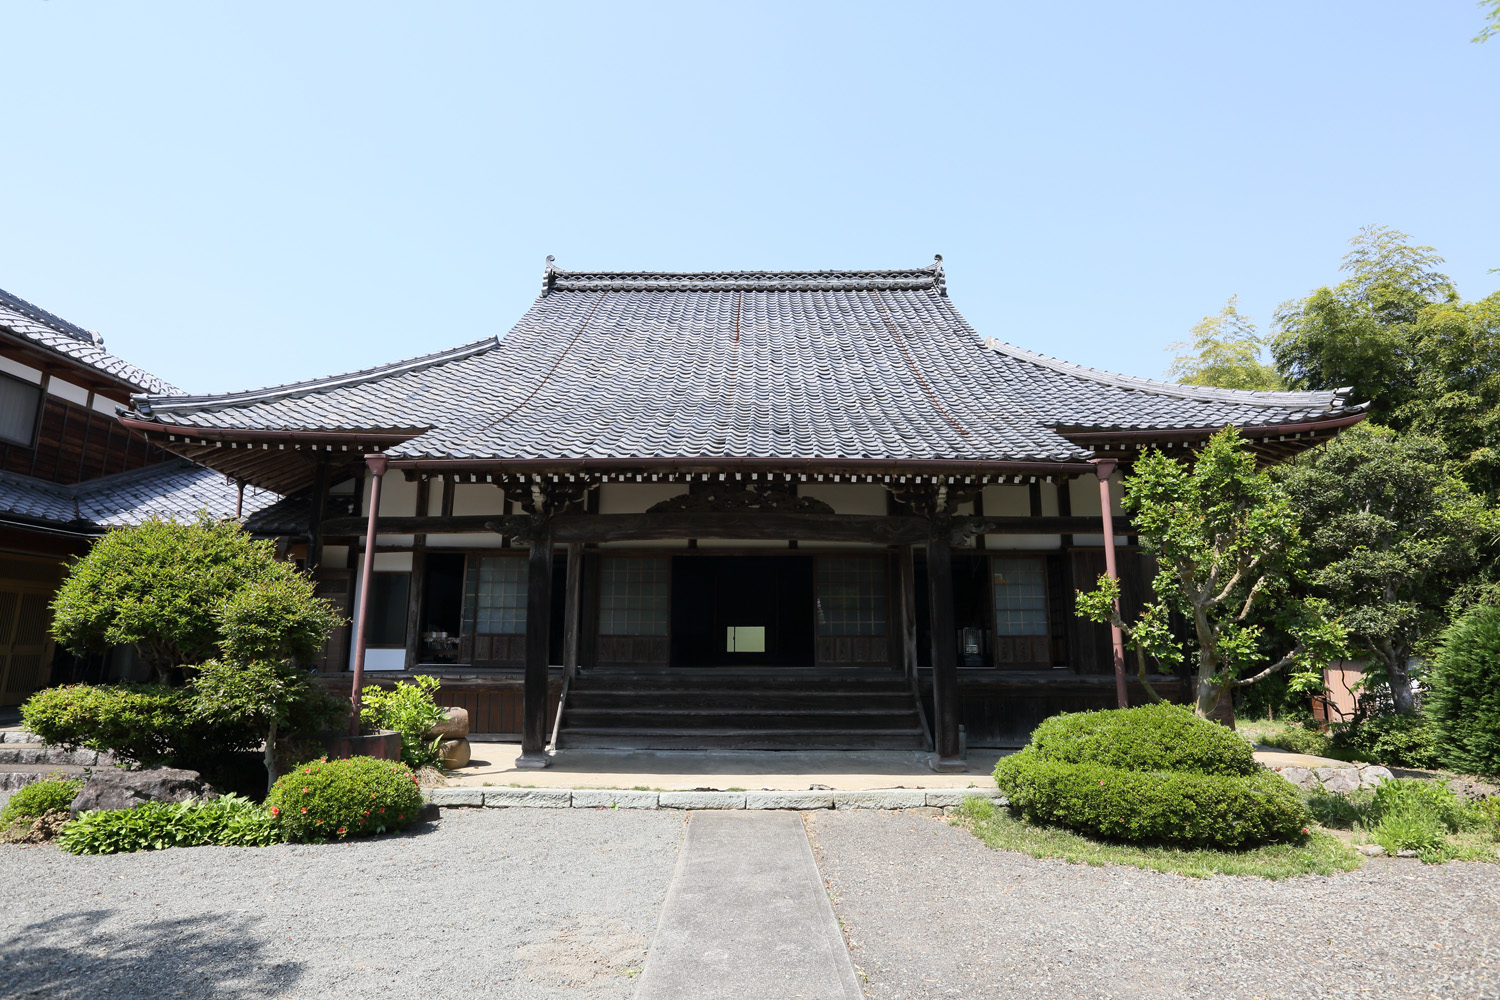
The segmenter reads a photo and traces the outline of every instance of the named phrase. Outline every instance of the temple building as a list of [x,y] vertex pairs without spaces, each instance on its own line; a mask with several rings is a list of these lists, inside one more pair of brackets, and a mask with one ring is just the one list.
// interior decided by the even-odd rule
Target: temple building
[[286,498],[248,519],[251,530],[277,537],[314,572],[322,593],[357,619],[329,643],[322,668],[347,689],[350,669],[375,680],[428,672],[442,678],[440,701],[468,707],[475,732],[522,738],[524,763],[545,765],[547,747],[907,748],[933,751],[935,767],[960,757],[964,745],[1014,745],[1050,712],[1115,705],[1127,686],[1110,630],[1074,617],[1072,595],[1108,571],[1121,578],[1129,606],[1148,588],[1149,571],[1118,505],[1121,474],[1148,447],[1186,454],[1227,424],[1237,426],[1268,462],[1305,450],[1365,416],[1342,392],[1234,392],[1102,373],[979,336],[949,300],[941,262],[908,270],[696,273],[589,273],[560,270],[548,260],[539,297],[508,333],[365,371],[244,392],[199,396],[140,393],[122,422],[155,446]]

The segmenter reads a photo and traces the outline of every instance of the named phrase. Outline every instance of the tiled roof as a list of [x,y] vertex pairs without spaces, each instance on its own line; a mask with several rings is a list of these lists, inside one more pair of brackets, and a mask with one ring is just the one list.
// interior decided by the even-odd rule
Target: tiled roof
[[[237,488],[221,474],[177,459],[152,466],[66,486],[10,473],[0,473],[0,519],[17,517],[29,521],[50,522],[82,532],[131,525],[153,518],[184,521],[193,519],[203,509],[216,519],[234,516]],[[247,485],[242,514],[248,516],[280,499],[275,494]]]
[[98,334],[79,327],[0,288],[0,327],[44,349],[100,371],[140,391],[155,394],[171,394],[180,391],[170,384],[105,351],[102,338]]
[[247,393],[138,400],[139,412],[164,425],[181,428],[339,431],[412,429],[412,438],[386,451],[395,458],[456,459],[708,458],[1065,461],[1087,458],[1092,452],[1064,436],[1078,429],[1189,428],[1283,424],[1359,412],[1339,392],[1275,393],[1204,389],[1098,372],[979,337],[948,300],[941,265],[897,271],[666,273],[573,273],[548,263],[542,294],[506,336],[368,371]]

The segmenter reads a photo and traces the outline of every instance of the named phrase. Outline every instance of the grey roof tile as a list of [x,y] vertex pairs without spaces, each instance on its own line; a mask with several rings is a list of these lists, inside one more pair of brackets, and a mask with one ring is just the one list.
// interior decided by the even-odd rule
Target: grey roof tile
[[270,430],[412,430],[413,437],[387,451],[395,457],[444,459],[629,457],[664,458],[1075,460],[1091,453],[1059,432],[1083,429],[1189,428],[1289,423],[1356,411],[1340,393],[1259,393],[1197,388],[1101,372],[979,337],[948,299],[940,265],[899,271],[667,273],[570,273],[548,266],[543,293],[506,336],[366,371],[244,393],[137,400],[139,412],[167,426],[209,429],[253,427]]
[[[0,518],[8,516],[63,525],[82,531],[138,524],[151,518],[188,521],[205,509],[215,520],[234,516],[237,488],[221,474],[178,459],[68,486],[8,473],[0,473]],[[251,486],[246,486],[242,515],[247,517],[279,500],[276,494]]]
[[0,327],[42,348],[98,370],[143,392],[155,394],[170,394],[180,392],[176,387],[107,352],[100,335],[77,326],[0,288]]

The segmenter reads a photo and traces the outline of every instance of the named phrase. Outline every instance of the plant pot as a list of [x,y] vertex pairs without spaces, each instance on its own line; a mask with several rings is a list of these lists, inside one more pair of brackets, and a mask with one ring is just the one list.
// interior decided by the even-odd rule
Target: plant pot
[[325,739],[324,746],[330,759],[339,759],[357,756],[366,756],[378,759],[400,761],[402,746],[400,734],[391,730],[377,730],[355,736],[330,734]]

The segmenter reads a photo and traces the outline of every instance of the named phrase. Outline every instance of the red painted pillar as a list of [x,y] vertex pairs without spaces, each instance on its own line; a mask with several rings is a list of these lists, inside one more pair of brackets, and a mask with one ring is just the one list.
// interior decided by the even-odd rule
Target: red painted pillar
[[369,607],[374,554],[376,546],[378,516],[383,478],[387,468],[388,459],[383,453],[365,455],[367,466],[372,476],[365,548],[362,565],[352,668],[353,675],[351,700],[353,708],[350,725],[351,735],[359,735],[360,695],[362,686],[366,651],[367,613]]
[[[1109,478],[1118,465],[1114,460],[1096,458],[1093,462],[1099,482],[1102,526],[1104,534],[1104,546],[1107,576],[1112,580],[1119,582],[1113,529],[1111,492]],[[1124,633],[1117,627],[1111,625],[1112,650],[1118,708],[1125,708],[1129,706],[1125,670]],[[1119,614],[1119,604],[1117,599],[1115,609]]]

